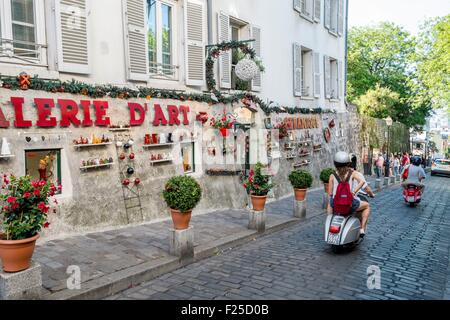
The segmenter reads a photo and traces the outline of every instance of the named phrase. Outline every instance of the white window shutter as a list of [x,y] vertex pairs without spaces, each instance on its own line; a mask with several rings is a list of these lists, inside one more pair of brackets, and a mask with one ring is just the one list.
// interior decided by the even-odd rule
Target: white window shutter
[[88,17],[89,7],[89,0],[55,0],[55,13],[57,48],[58,53],[57,56],[58,70],[64,72],[69,72],[73,73],[86,74],[90,73],[89,44],[89,21]]
[[320,22],[321,16],[321,0],[313,0],[314,2],[314,21],[316,22]]
[[344,23],[344,1],[342,0],[338,0],[338,21],[338,35],[343,35]]
[[[256,58],[261,59],[261,29],[258,27],[253,25],[250,27],[251,33],[251,39],[252,39],[256,40],[252,42],[252,46],[255,51],[256,55]],[[261,73],[262,72],[258,71],[256,76],[255,77],[252,81],[251,86],[251,90],[254,91],[261,91],[262,79]]]
[[305,0],[293,0],[293,6],[294,10],[300,13],[302,12],[302,2]]
[[301,47],[298,43],[294,43],[293,46],[293,82],[294,96],[299,97],[302,95],[302,54]]
[[337,93],[338,99],[342,99],[343,97],[343,64],[341,60],[339,61],[338,62],[337,79]]
[[204,1],[198,0],[186,0],[184,7],[185,29],[185,40],[186,84],[194,86],[203,86],[205,81],[205,40],[206,42],[205,29],[206,25],[205,20],[205,5]]
[[314,77],[313,81],[314,85],[314,96],[319,99],[321,90],[320,89],[321,84],[320,77],[320,56],[319,52],[315,52],[313,53],[314,73]]
[[331,97],[331,78],[330,61],[329,57],[325,55],[324,58],[324,87],[325,97],[328,99],[332,98]]
[[[219,82],[220,88],[229,89],[231,88],[231,50],[221,53],[218,60],[219,62]],[[231,37],[230,36],[230,23],[229,16],[221,11],[218,15],[218,38],[219,42],[229,42]]]
[[[331,0],[323,0],[325,1],[324,6],[324,22],[325,28],[330,29],[331,25]],[[335,1],[337,0],[333,0]]]
[[127,74],[128,80],[141,81],[146,81],[148,77],[149,66],[148,57],[147,28],[146,1],[144,0],[123,0],[124,27],[125,39],[125,51]]

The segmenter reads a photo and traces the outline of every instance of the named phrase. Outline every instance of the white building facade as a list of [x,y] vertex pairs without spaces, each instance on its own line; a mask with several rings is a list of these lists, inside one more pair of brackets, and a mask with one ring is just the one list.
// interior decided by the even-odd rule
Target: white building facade
[[[146,86],[191,91],[205,91],[205,46],[225,41],[255,39],[251,43],[266,70],[252,81],[251,89],[262,98],[287,106],[332,108],[338,110],[345,110],[344,100],[346,19],[347,13],[345,0],[285,0],[279,1],[259,0],[61,0],[0,0],[0,74],[14,76],[23,71],[45,79],[76,80],[97,84],[109,84],[131,86]],[[232,71],[236,62],[229,51],[219,58],[215,69],[218,89],[224,92],[234,92],[239,89]]]

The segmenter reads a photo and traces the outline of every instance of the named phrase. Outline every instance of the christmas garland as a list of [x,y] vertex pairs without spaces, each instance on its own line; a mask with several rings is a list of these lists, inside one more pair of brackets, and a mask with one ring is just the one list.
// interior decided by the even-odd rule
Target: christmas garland
[[101,98],[106,97],[123,99],[138,98],[148,98],[173,99],[183,101],[193,101],[205,103],[212,105],[220,103],[227,104],[241,102],[248,107],[250,107],[250,101],[257,105],[268,115],[271,113],[310,114],[332,113],[335,111],[329,110],[324,110],[320,108],[308,108],[273,106],[273,102],[266,102],[252,93],[248,92],[243,92],[230,95],[224,95],[215,89],[212,93],[190,93],[182,91],[144,87],[139,87],[136,89],[111,85],[96,85],[84,83],[76,80],[65,81],[46,79],[42,79],[36,76],[27,78],[29,84],[25,88],[22,82],[17,77],[0,75],[0,87],[13,90],[25,89],[45,91],[55,93],[64,93],[79,94],[93,98]]

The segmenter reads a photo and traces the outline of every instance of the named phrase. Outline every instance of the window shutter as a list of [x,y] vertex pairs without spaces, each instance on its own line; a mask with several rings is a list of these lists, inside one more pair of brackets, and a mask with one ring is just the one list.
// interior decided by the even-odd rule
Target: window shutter
[[324,8],[324,22],[325,28],[330,29],[331,25],[331,0],[323,0],[325,1]]
[[[256,40],[252,42],[252,46],[255,51],[256,54],[256,58],[261,59],[261,30],[259,27],[251,25],[253,26],[250,27],[251,33],[251,39],[252,39]],[[256,76],[255,77],[252,81],[251,88],[252,91],[259,91],[261,90],[262,80],[261,73],[262,72],[258,71]]]
[[127,76],[128,80],[142,81],[146,81],[148,77],[149,64],[148,59],[147,29],[146,4],[146,0],[123,0],[124,27],[125,39],[125,52],[127,72]]
[[321,0],[314,0],[314,21],[319,22],[320,22],[321,16]]
[[320,77],[320,56],[319,52],[315,52],[313,53],[314,71],[314,96],[317,98],[321,97],[320,96],[320,84],[321,86]]
[[85,74],[90,73],[89,46],[89,24],[87,15],[88,11],[89,0],[57,0],[55,3],[55,18],[57,33],[58,71]]
[[[224,52],[219,56],[219,83],[221,88],[230,89],[231,87],[231,50]],[[218,15],[218,38],[219,42],[226,42],[230,41],[230,29],[229,16],[221,12]]]
[[338,3],[338,31],[338,35],[343,35],[344,21],[343,16],[344,18],[344,2],[343,0],[339,0]]
[[203,86],[205,81],[205,5],[203,1],[195,0],[187,0],[184,7],[185,25],[185,46],[186,76],[186,85]]
[[343,97],[343,65],[342,61],[338,61],[338,67],[337,74],[338,72],[337,79],[338,77],[337,84],[337,93],[338,99],[344,98]]
[[293,82],[294,96],[299,97],[302,95],[302,60],[301,47],[299,44],[295,43],[293,45]]
[[293,4],[294,10],[300,13],[302,12],[302,4],[303,0],[293,0]]
[[325,55],[324,58],[324,87],[325,97],[328,99],[332,98],[331,97],[331,78],[330,61],[329,57]]

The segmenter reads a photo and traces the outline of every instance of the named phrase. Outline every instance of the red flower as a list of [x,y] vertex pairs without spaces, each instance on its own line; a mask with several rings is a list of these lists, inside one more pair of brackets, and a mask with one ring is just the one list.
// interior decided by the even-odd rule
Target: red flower
[[11,197],[11,196],[7,198],[7,202],[9,203],[13,203],[18,199],[15,197]]
[[5,211],[9,211],[10,207],[9,209],[9,206],[4,206],[3,209]]
[[247,185],[247,184],[245,184],[243,185],[246,190],[248,186]]
[[4,181],[5,184],[8,185],[10,181],[9,180],[5,178]]
[[48,228],[50,224],[49,222],[45,222],[43,226],[44,228]]
[[12,203],[11,209],[14,210],[18,209],[19,208],[19,204],[17,202],[13,204]]
[[39,181],[32,181],[31,183],[34,188],[38,188],[39,186]]
[[58,202],[56,198],[54,201],[55,204],[58,204]]
[[41,180],[39,183],[40,188],[41,187],[45,185],[46,183],[46,181],[45,180]]
[[32,195],[31,194],[30,192],[26,192],[23,194],[23,198],[27,199],[28,198]]
[[34,196],[39,196],[40,194],[40,190],[39,189],[35,189],[33,192]]
[[43,202],[41,202],[38,204],[38,208],[42,211],[43,211],[45,207],[45,203]]
[[62,185],[59,185],[58,188],[60,190],[62,190]]

